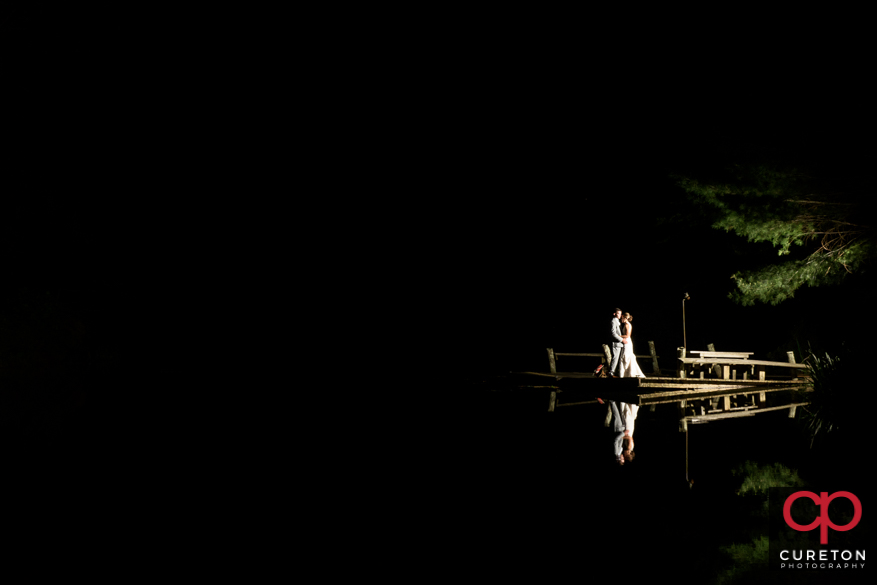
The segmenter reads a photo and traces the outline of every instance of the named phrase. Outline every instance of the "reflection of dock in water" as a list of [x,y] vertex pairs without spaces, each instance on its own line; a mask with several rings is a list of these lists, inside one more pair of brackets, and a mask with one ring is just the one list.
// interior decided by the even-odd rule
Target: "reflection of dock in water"
[[[803,377],[796,377],[806,366],[796,363],[790,352],[788,362],[776,362],[747,359],[752,353],[704,351],[688,353],[699,354],[696,358],[687,357],[682,350],[677,357],[677,377],[664,377],[658,367],[654,346],[651,342],[652,355],[653,363],[653,375],[643,378],[599,378],[590,373],[556,371],[555,355],[596,356],[601,354],[556,354],[549,348],[550,372],[512,372],[509,380],[516,388],[546,391],[548,400],[548,410],[553,413],[557,408],[597,403],[596,397],[649,407],[653,412],[657,405],[675,404],[679,414],[680,431],[686,431],[689,423],[706,423],[717,420],[752,416],[756,414],[787,409],[790,418],[794,418],[797,406],[808,404],[803,393],[810,391]],[[766,369],[792,371],[792,376],[784,376],[780,379],[767,379]]]

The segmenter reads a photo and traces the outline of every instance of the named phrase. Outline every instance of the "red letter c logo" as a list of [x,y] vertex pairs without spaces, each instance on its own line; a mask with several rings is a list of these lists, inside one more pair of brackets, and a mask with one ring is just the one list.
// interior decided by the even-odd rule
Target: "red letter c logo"
[[[855,495],[848,491],[835,492],[829,497],[827,492],[821,492],[819,497],[814,493],[806,491],[800,491],[791,495],[784,503],[783,516],[787,524],[792,528],[798,531],[809,531],[820,525],[820,544],[827,544],[827,530],[829,526],[836,531],[849,531],[858,524],[862,515],[861,503]],[[820,516],[810,524],[806,525],[797,524],[791,517],[790,510],[794,501],[802,497],[806,497],[810,499],[820,507]],[[828,516],[828,504],[837,497],[844,497],[852,502],[854,509],[854,516],[849,524],[842,526],[834,524]]]

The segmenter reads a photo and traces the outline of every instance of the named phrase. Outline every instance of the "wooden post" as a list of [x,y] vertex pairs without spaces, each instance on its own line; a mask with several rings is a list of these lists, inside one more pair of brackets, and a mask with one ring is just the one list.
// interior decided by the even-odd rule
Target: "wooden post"
[[653,371],[656,375],[660,375],[661,372],[659,367],[658,362],[655,345],[653,341],[648,342],[652,359]]
[[730,379],[730,365],[723,365],[722,367],[721,365],[722,373],[722,378],[726,380]]
[[722,396],[723,404],[723,410],[726,411],[730,411],[731,405],[731,403],[730,396],[724,396],[723,398]]
[[[722,377],[722,373],[718,364],[713,364],[711,371],[715,376],[720,378]],[[716,350],[714,344],[711,343],[707,345],[708,351],[715,352]],[[728,379],[726,375],[724,379]]]
[[[682,362],[678,362],[677,371],[677,377],[682,378],[686,378],[685,372],[686,368],[686,364]],[[684,358],[686,357],[685,347],[677,347],[677,357]]]
[[[787,354],[788,363],[795,364],[796,362],[793,351],[788,351]],[[798,370],[794,369],[793,372],[794,379],[798,379]]]
[[556,391],[551,391],[550,393],[549,404],[548,412],[553,412],[555,411],[556,399]]
[[758,366],[758,377],[759,381],[764,381],[765,379],[766,374],[764,366]]
[[679,414],[680,420],[679,432],[687,432],[688,428],[687,423],[685,410],[686,402],[684,399],[679,402],[677,402],[677,406]]
[[796,409],[796,405],[790,406],[788,418],[795,418]]
[[548,355],[550,368],[550,372],[553,374],[556,374],[556,365],[554,352],[552,348],[547,348]]

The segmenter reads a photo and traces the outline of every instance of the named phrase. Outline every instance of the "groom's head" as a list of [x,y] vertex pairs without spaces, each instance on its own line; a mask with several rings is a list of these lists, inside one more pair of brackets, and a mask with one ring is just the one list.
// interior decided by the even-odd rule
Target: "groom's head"
[[631,462],[636,456],[633,451],[634,445],[632,437],[630,437],[627,430],[625,430],[625,435],[622,441],[622,446],[623,450],[621,456],[625,462]]
[[614,316],[615,318],[620,319],[620,318],[622,314],[622,310],[618,308],[617,307],[614,311]]

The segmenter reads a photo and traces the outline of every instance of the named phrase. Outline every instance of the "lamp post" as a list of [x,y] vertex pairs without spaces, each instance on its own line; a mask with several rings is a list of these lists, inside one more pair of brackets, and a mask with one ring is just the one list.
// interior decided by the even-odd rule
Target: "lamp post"
[[[685,433],[685,469],[687,486],[691,489],[693,488],[694,480],[689,478],[688,451],[688,429],[686,424]],[[687,343],[685,321],[685,301],[691,299],[687,291],[684,295],[682,302],[683,322],[683,357],[687,357]]]
[[686,292],[682,301],[683,323],[683,345],[685,353],[682,357],[687,357],[687,343],[685,327],[685,300],[690,300],[690,295]]

